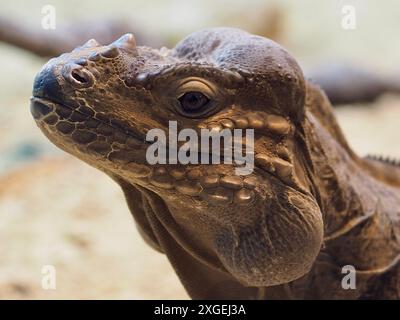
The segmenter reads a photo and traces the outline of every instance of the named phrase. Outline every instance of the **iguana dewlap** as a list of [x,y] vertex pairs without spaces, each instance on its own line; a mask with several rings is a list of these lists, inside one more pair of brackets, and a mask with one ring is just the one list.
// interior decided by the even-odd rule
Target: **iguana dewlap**
[[[31,111],[40,129],[54,144],[112,177],[122,188],[139,230],[146,242],[167,256],[191,298],[386,298],[395,299],[400,297],[400,169],[394,165],[358,157],[349,147],[336,121],[329,102],[321,90],[304,79],[301,69],[288,52],[272,41],[235,29],[217,28],[199,31],[187,37],[171,50],[137,47],[132,35],[128,34],[106,47],[92,40],[70,52],[49,61],[35,78]],[[149,165],[145,156],[149,143],[145,141],[146,132],[153,128],[167,129],[170,120],[177,121],[178,129],[190,128],[200,132],[201,128],[225,129],[254,129],[255,170],[249,175],[236,176],[233,164],[179,164]],[[355,289],[342,289],[342,268],[347,265],[355,266],[357,280]]]

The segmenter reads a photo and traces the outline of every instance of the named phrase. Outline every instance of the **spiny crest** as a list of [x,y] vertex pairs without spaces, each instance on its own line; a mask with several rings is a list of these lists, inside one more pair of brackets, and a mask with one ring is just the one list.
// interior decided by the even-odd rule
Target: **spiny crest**
[[393,166],[400,167],[400,161],[399,159],[395,159],[388,156],[377,155],[373,155],[369,154],[365,156],[365,158],[370,160],[382,162]]

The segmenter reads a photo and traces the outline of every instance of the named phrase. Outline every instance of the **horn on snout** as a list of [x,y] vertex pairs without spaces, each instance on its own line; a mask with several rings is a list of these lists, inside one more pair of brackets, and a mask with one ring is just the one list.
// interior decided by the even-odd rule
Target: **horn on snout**
[[84,44],[82,46],[83,48],[87,48],[100,46],[100,45],[95,39],[91,39],[89,40]]
[[117,46],[115,47],[121,48],[134,53],[137,53],[136,41],[134,35],[130,33],[127,33],[112,43],[112,45]]

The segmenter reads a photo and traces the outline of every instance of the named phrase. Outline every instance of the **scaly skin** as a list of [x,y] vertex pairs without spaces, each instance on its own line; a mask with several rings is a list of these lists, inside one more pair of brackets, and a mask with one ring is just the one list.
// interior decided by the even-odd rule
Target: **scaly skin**
[[[399,298],[400,286],[398,261],[400,249],[400,169],[388,164],[358,157],[349,147],[337,124],[329,102],[321,90],[304,79],[301,69],[287,51],[272,41],[235,29],[218,28],[202,30],[187,37],[172,50],[137,47],[132,36],[127,35],[108,46],[102,46],[93,40],[69,53],[49,61],[35,79],[31,109],[33,115],[42,131],[54,144],[107,174],[121,185],[140,232],[148,244],[166,254],[190,296],[197,299],[210,298],[240,298],[244,299],[303,298]],[[234,164],[184,165],[179,164],[149,165],[145,158],[146,147],[145,136],[149,129],[158,128],[168,131],[168,120],[176,120],[180,129],[191,128],[199,132],[201,128],[253,128],[255,132],[254,148],[256,168],[249,176],[237,176]],[[202,92],[210,101],[194,113],[187,113],[179,99],[185,92]],[[357,287],[354,291],[341,289],[342,269],[346,265],[353,265],[357,271]]]

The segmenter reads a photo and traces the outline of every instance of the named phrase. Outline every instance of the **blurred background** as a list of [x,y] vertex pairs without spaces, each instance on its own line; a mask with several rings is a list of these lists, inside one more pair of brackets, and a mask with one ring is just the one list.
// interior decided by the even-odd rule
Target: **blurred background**
[[[34,76],[49,58],[95,37],[102,44],[127,32],[134,33],[140,45],[171,47],[184,36],[201,28],[215,26],[233,26],[274,39],[288,49],[295,57],[307,74],[327,86],[333,100],[337,98],[337,88],[351,94],[359,89],[351,87],[367,79],[367,90],[349,100],[337,99],[339,106],[335,109],[341,125],[353,148],[361,155],[374,154],[400,158],[400,97],[398,93],[400,74],[399,62],[400,56],[400,5],[398,1],[388,0],[383,3],[371,0],[347,1],[287,1],[248,0],[244,1],[188,0],[163,1],[159,0],[67,1],[41,1],[3,0],[0,9],[0,270],[0,299],[179,299],[187,296],[165,257],[146,246],[138,234],[119,187],[103,174],[57,149],[42,135],[32,119],[29,110],[29,102]],[[56,269],[56,290],[42,289],[42,267],[52,264]],[[42,7],[51,4],[56,12],[56,29],[42,29]],[[355,9],[356,24],[350,30],[343,26],[343,7],[349,5]]]

